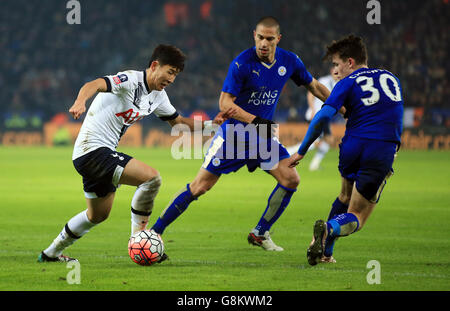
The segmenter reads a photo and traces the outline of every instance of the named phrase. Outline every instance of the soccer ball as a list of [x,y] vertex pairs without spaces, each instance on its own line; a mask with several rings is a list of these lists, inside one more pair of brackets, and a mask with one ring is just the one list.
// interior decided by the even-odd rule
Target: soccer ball
[[164,245],[160,235],[152,230],[145,230],[137,233],[130,237],[128,244],[128,250],[130,258],[136,263],[140,265],[148,266],[160,260],[164,253]]

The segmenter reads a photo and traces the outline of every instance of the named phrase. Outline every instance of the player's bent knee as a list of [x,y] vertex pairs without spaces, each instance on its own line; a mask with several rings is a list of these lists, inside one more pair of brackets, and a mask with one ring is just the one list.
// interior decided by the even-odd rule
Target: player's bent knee
[[152,176],[147,180],[140,185],[137,187],[139,187],[145,190],[152,190],[159,189],[162,183],[162,179],[158,172],[155,170],[157,173],[157,174]]
[[300,182],[300,178],[293,178],[289,180],[288,185],[287,187],[291,189],[295,189],[299,186]]
[[191,192],[194,197],[198,197],[204,194],[212,188],[212,185],[211,185],[206,182],[197,182],[193,181],[189,186]]
[[143,178],[144,179],[142,183],[145,183],[155,178],[160,178],[160,176],[159,172],[155,169],[151,167],[148,166],[146,170],[145,169],[145,174]]
[[88,219],[91,223],[96,224],[98,224],[106,220],[109,216],[109,211],[105,212],[98,213],[100,212],[92,213],[93,214],[88,213]]
[[281,183],[284,186],[291,189],[295,189],[299,186],[300,182],[300,177],[296,172],[295,174],[291,174],[287,175]]
[[193,188],[193,187],[190,188],[193,196],[198,197],[204,194],[212,188],[204,185],[201,185],[199,186]]

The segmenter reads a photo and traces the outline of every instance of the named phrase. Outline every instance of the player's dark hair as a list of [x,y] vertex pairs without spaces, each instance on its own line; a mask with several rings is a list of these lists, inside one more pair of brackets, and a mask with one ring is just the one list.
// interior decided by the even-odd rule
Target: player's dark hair
[[275,17],[271,16],[265,16],[261,18],[260,18],[256,25],[256,28],[258,25],[262,25],[266,27],[277,27],[278,33],[280,33],[280,25],[278,21]]
[[176,68],[181,72],[184,68],[184,63],[186,56],[180,49],[172,45],[168,45],[160,44],[154,50],[149,63],[149,68],[153,61],[158,61],[161,66],[168,65],[172,66]]
[[367,50],[362,38],[351,34],[339,40],[332,41],[332,43],[326,47],[327,51],[325,57],[324,55],[324,60],[330,59],[333,55],[337,54],[341,59],[345,60],[349,58],[353,58],[357,65],[367,64],[368,59]]

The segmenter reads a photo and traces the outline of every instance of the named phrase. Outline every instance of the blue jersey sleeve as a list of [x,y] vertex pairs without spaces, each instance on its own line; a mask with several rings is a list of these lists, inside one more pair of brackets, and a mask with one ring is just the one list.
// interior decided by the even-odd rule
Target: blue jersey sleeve
[[337,110],[329,106],[323,106],[321,110],[315,115],[309,126],[306,134],[298,151],[299,155],[305,155],[311,145],[320,135],[325,127],[330,121],[335,114],[336,114]]
[[297,55],[293,54],[295,58],[294,65],[294,71],[291,77],[291,79],[295,82],[297,86],[306,85],[310,84],[312,82],[313,78],[311,74],[309,73],[301,59],[297,56]]
[[223,86],[222,91],[237,96],[239,95],[243,85],[244,80],[243,77],[244,65],[237,62],[239,61],[235,60],[230,64],[229,68],[228,73]]
[[332,90],[330,95],[327,99],[324,104],[329,105],[339,111],[340,108],[342,107],[346,100],[350,92],[353,85],[352,81],[348,79],[343,79],[336,84]]

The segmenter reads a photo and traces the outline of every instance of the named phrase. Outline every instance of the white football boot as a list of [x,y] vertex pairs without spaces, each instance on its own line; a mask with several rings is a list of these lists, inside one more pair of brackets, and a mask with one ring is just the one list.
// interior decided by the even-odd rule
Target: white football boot
[[264,250],[271,251],[284,251],[284,249],[273,242],[270,236],[270,235],[269,231],[265,231],[264,235],[262,236],[256,235],[257,231],[252,231],[248,236],[248,242],[253,245],[262,247]]

